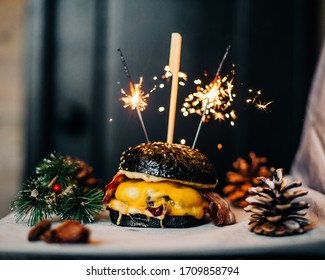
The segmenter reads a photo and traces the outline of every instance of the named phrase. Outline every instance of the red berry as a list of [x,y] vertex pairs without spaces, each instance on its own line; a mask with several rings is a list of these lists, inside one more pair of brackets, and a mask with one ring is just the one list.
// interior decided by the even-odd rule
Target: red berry
[[148,207],[147,209],[155,216],[159,216],[163,214],[166,207],[165,205],[161,205],[158,207]]
[[59,184],[55,184],[52,188],[53,192],[58,193],[60,193],[62,190],[62,186]]

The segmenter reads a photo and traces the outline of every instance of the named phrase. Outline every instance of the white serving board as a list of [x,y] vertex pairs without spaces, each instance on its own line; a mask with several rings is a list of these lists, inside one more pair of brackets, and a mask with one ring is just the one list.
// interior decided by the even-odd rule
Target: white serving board
[[[311,205],[309,210],[308,217],[312,222],[313,229],[303,234],[283,237],[270,237],[257,235],[251,232],[247,228],[249,214],[241,209],[233,209],[237,219],[237,224],[219,227],[210,223],[197,227],[185,229],[153,229],[120,227],[112,224],[107,215],[103,215],[99,220],[92,224],[85,225],[91,232],[89,244],[48,244],[42,241],[30,242],[26,239],[30,228],[24,223],[15,223],[13,212],[0,220],[0,255],[1,259],[12,258],[43,258],[47,259],[54,258],[62,258],[99,259],[108,258],[112,259],[129,258],[246,258],[264,258],[268,256],[279,258],[289,255],[293,258],[310,257],[325,258],[325,196],[315,190],[307,189],[309,192],[307,197]],[[52,227],[56,226],[55,222]]]

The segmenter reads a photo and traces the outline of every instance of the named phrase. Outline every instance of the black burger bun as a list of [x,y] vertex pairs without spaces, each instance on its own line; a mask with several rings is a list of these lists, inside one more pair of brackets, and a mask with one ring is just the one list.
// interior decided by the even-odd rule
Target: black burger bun
[[201,225],[207,221],[204,218],[200,219],[196,219],[195,217],[189,216],[167,216],[162,220],[154,218],[149,218],[146,216],[141,214],[127,215],[122,215],[120,218],[120,214],[118,211],[110,209],[110,216],[112,223],[120,226],[129,227],[155,228],[184,228],[195,227]]
[[[173,143],[174,144],[163,142],[147,142],[130,148],[123,152],[120,159],[119,172],[130,178],[156,181],[161,180],[167,180],[179,182],[199,188],[214,188],[217,182],[216,173],[215,168],[208,158],[198,150],[185,145]],[[140,174],[145,175],[140,178]]]

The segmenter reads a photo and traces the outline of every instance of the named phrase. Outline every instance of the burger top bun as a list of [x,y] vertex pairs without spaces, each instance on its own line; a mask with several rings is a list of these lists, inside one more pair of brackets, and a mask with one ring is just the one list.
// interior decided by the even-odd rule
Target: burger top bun
[[215,168],[205,155],[200,152],[196,149],[193,149],[188,146],[163,142],[147,142],[130,148],[123,152],[120,161],[118,173],[126,175],[129,179],[141,179],[150,182],[165,181],[167,180],[177,182],[199,188],[214,188],[217,183]]

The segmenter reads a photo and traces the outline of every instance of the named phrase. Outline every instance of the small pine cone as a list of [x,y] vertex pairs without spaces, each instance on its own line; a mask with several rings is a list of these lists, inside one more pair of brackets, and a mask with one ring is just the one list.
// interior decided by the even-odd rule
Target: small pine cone
[[80,185],[84,186],[85,187],[96,187],[99,185],[99,181],[98,179],[94,177],[93,171],[93,167],[89,165],[85,162],[81,160],[79,160],[79,167],[80,165],[79,171],[77,175],[77,179]]
[[288,185],[287,183],[287,179],[283,177],[283,169],[278,169],[273,171],[272,179],[270,179],[263,177],[258,178],[262,185],[260,186],[250,188],[250,192],[252,195],[246,199],[249,205],[243,209],[253,214],[250,216],[249,229],[257,234],[262,234],[270,236],[275,236],[290,235],[305,232],[305,227],[311,223],[308,219],[303,217],[306,213],[310,205],[305,200],[293,201],[298,197],[305,196],[308,192],[304,190],[300,189],[292,191],[291,189],[299,187],[303,184],[299,181],[295,181]]
[[100,187],[100,180],[94,176],[93,171],[93,167],[86,163],[85,161],[77,159],[72,159],[72,158],[68,156],[67,159],[67,160],[76,161],[79,163],[79,167],[78,172],[76,176],[78,186],[82,187],[82,188],[86,189],[94,187]]
[[256,177],[271,177],[271,172],[265,165],[267,161],[267,157],[257,157],[252,151],[249,155],[250,160],[249,162],[242,158],[238,158],[233,164],[235,171],[228,171],[226,174],[226,184],[223,189],[223,193],[227,196],[231,203],[235,206],[243,208],[243,207],[247,206],[246,198],[249,196],[249,189],[260,184]]

